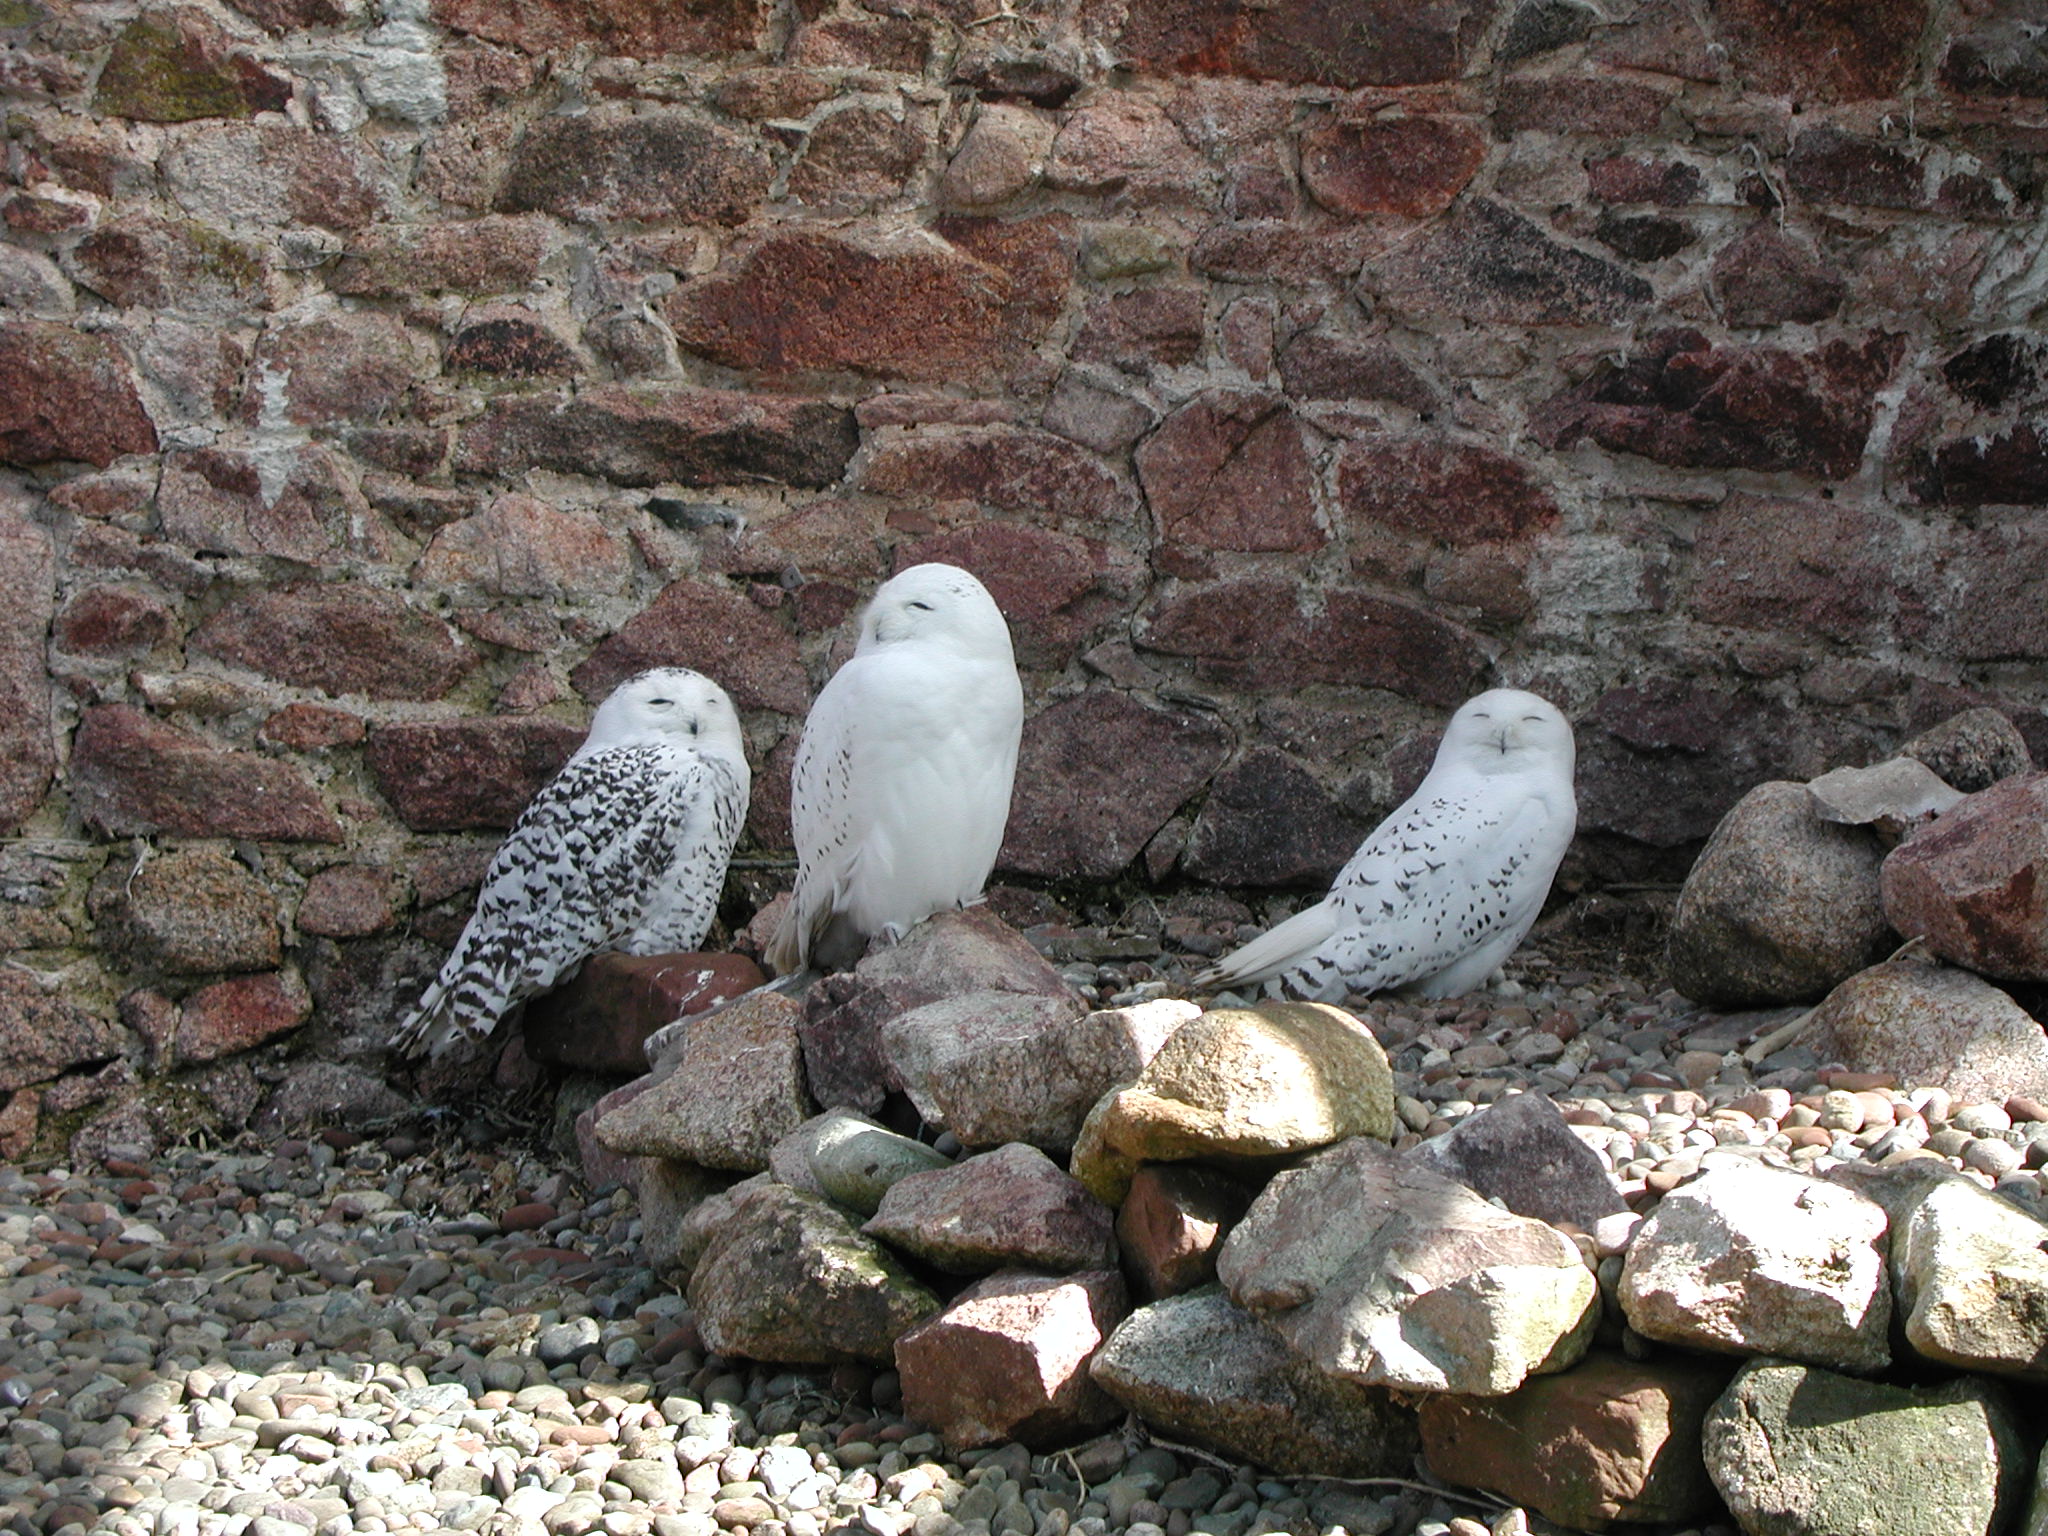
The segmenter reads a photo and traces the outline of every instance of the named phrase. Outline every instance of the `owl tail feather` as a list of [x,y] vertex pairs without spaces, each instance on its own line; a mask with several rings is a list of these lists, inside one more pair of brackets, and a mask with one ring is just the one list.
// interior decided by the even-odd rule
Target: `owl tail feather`
[[406,1058],[428,1057],[437,1060],[460,1046],[489,1036],[511,1001],[499,977],[474,975],[458,964],[462,957],[460,949],[422,995],[419,1003],[394,1032],[390,1045]]
[[1209,988],[1258,984],[1307,965],[1335,931],[1335,915],[1326,899],[1302,910],[1226,956],[1193,978],[1195,986]]

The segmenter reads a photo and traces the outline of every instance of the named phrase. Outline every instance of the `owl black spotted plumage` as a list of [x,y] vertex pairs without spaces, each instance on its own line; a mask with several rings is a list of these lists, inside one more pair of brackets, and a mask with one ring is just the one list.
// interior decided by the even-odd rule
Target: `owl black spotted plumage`
[[1330,895],[1237,950],[1194,979],[1202,987],[1269,984],[1312,1000],[1339,1002],[1349,995],[1404,989],[1425,997],[1457,996],[1481,986],[1532,928],[1575,829],[1574,742],[1570,726],[1556,708],[1533,693],[1499,688],[1471,698],[1453,715],[1427,776],[1412,796],[1369,836],[1335,880]]
[[490,863],[474,913],[437,977],[393,1037],[403,1054],[441,1056],[463,1042],[488,1037],[511,1006],[567,977],[591,955],[605,950],[648,955],[696,948],[715,916],[728,862],[747,812],[750,784],[738,715],[724,690],[693,670],[666,668],[644,672],[620,685],[596,710],[585,742],[523,812]]

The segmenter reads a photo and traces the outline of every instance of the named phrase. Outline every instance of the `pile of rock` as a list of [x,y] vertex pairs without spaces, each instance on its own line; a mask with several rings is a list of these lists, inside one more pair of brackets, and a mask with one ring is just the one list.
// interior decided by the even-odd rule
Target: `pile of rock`
[[[1789,1093],[1760,1122],[1688,1117],[1685,1177],[1616,1182],[1609,1120],[1533,1093],[1507,1094],[1451,1123],[1402,1091],[1373,1032],[1341,1009],[1295,1004],[1208,1008],[1166,997],[1092,1010],[1022,938],[984,910],[942,916],[802,998],[759,992],[690,1021],[656,1071],[597,1102],[579,1123],[593,1180],[623,1179],[638,1191],[646,1262],[683,1282],[705,1345],[721,1353],[783,1363],[893,1363],[907,1410],[958,1450],[1013,1441],[1039,1449],[1078,1441],[1133,1410],[1158,1431],[1285,1474],[1400,1477],[1420,1453],[1438,1478],[1489,1489],[1574,1528],[1711,1518],[1724,1505],[1748,1531],[1858,1529],[1872,1508],[1896,1531],[2006,1530],[2035,1474],[2031,1437],[2000,1382],[2048,1381],[2048,1227],[1934,1151],[1820,1127],[1803,1160],[1751,1130],[1799,1127]],[[943,1133],[935,1146],[900,1133],[910,1113]]]

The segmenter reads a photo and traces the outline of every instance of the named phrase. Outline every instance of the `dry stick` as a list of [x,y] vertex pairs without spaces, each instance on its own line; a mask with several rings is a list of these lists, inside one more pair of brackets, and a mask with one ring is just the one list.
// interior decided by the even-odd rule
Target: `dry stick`
[[[1807,1027],[1821,1005],[1808,1009],[1780,1028],[1758,1039],[1743,1052],[1744,1060],[1751,1064],[1760,1063],[1798,1037]],[[1926,941],[1924,933],[1908,939],[1880,963],[1889,963],[1898,959]]]
[[[1302,1480],[1337,1484],[1348,1487],[1365,1488],[1386,1487],[1416,1490],[1480,1508],[1503,1512],[1513,1506],[1499,1495],[1477,1491],[1467,1492],[1424,1481],[1394,1477],[1374,1477],[1356,1478],[1322,1474],[1307,1474]],[[1148,1426],[1143,1426],[1144,1437],[1151,1443],[1212,1464],[1246,1481],[1256,1481],[1256,1470],[1248,1464],[1235,1462],[1200,1447],[1170,1439]]]

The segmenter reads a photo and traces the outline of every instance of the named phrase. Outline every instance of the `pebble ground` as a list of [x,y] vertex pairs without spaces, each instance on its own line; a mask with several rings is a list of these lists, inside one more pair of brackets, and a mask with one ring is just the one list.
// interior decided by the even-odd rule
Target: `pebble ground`
[[[0,1527],[29,1536],[339,1536],[451,1531],[503,1536],[825,1536],[1253,1536],[1284,1530],[1300,1536],[1472,1536],[1547,1528],[1525,1512],[1424,1484],[1276,1480],[1125,1429],[1068,1452],[1034,1457],[1016,1444],[955,1457],[903,1416],[893,1372],[755,1367],[705,1353],[684,1300],[637,1266],[638,1213],[627,1190],[589,1192],[545,1150],[470,1145],[450,1132],[364,1140],[339,1130],[310,1141],[171,1150],[79,1168],[0,1169]],[[1435,1135],[1514,1087],[1548,1092],[1627,1188],[1646,1201],[1716,1157],[1755,1157],[1795,1169],[1929,1148],[2038,1211],[2048,1150],[2048,1115],[2032,1103],[1954,1104],[1944,1094],[1831,1071],[1796,1044],[1752,1070],[1735,1048],[1767,1020],[1722,1018],[1630,978],[1567,969],[1538,952],[1523,955],[1504,995],[1458,1003],[1362,1005],[1394,1062],[1405,1138]],[[1232,936],[1196,923],[1162,946],[1105,927],[1037,934],[1042,948],[1104,1002],[1179,991],[1190,968]],[[1610,1288],[1620,1260],[1599,1262]]]

